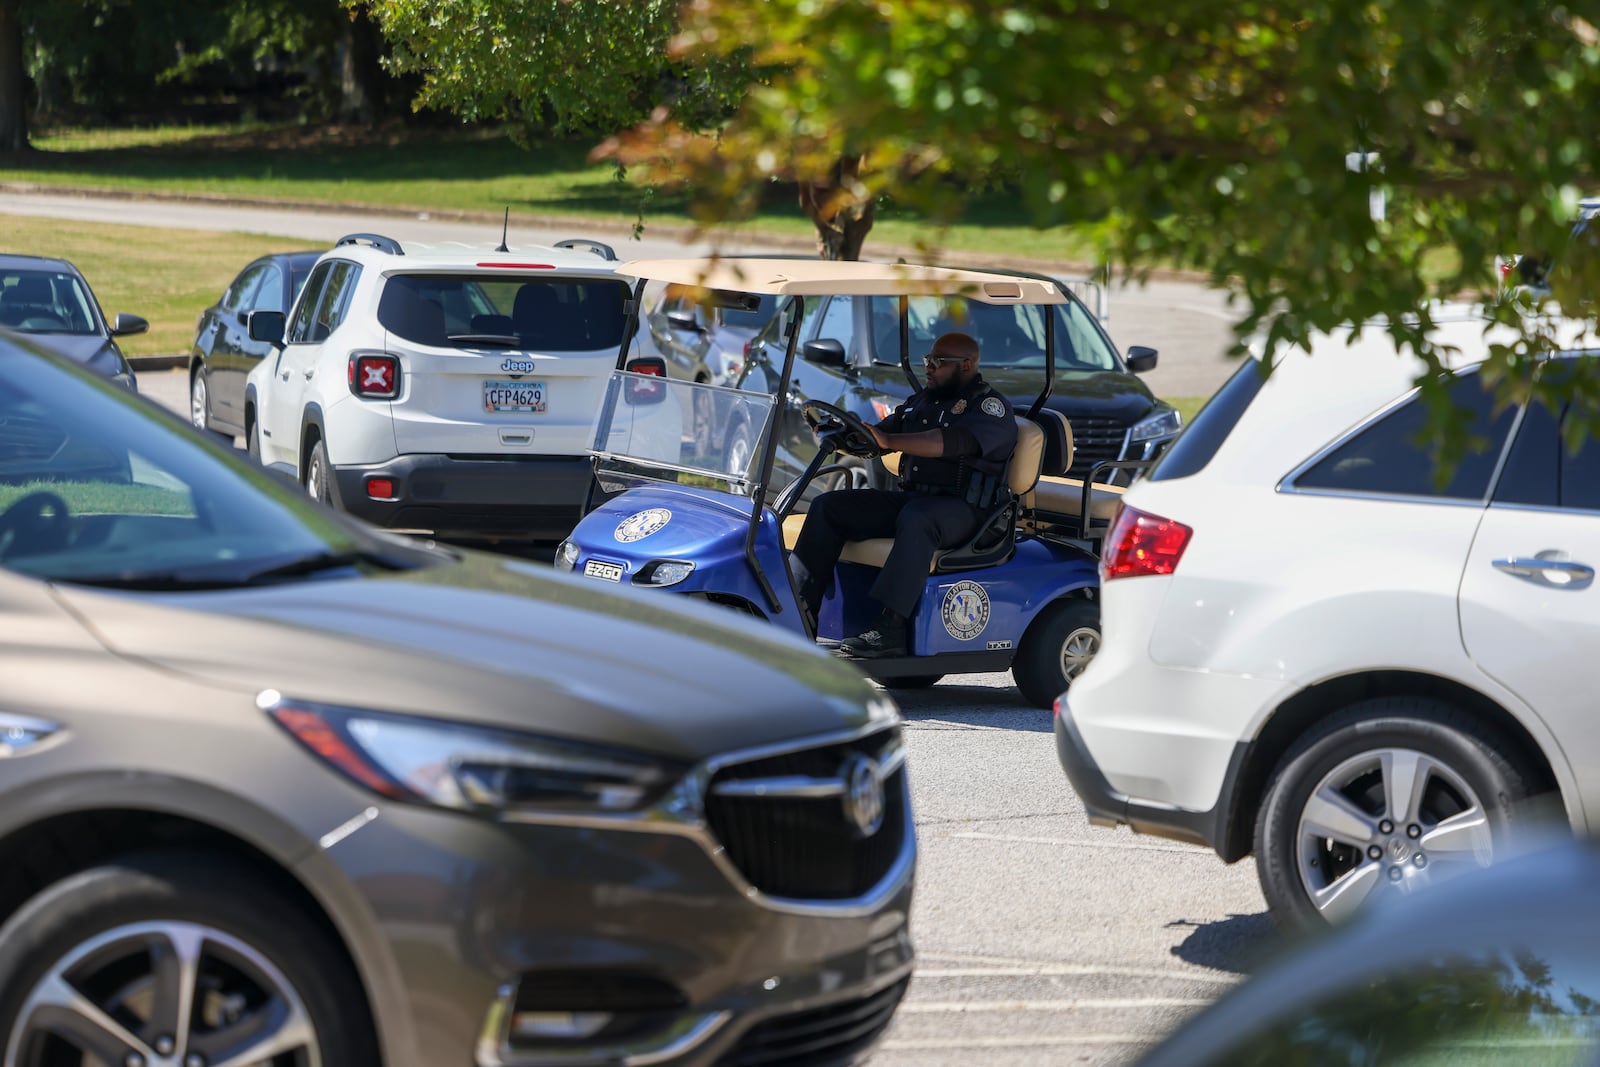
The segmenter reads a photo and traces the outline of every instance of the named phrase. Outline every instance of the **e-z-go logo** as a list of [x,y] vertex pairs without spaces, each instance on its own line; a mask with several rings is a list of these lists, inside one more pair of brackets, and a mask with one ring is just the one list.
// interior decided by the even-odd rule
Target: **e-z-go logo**
[[536,367],[535,361],[530,360],[505,359],[500,367],[501,371],[508,373],[532,373]]

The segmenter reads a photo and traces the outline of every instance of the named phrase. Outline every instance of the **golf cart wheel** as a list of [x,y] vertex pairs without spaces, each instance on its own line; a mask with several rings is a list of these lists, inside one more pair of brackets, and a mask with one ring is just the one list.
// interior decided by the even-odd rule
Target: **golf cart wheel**
[[943,678],[944,674],[928,674],[907,676],[889,679],[885,679],[883,683],[887,688],[913,690],[931,687]]
[[1070,598],[1058,602],[1045,609],[1024,634],[1012,667],[1012,673],[1020,694],[1030,705],[1049,709],[1055,700],[1088,664],[1099,650],[1101,638],[1098,605],[1088,599]]

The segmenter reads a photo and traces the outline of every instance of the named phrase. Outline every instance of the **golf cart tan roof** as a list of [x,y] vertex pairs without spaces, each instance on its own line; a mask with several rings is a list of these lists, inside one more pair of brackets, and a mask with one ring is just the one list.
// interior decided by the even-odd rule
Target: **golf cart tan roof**
[[704,289],[786,296],[858,295],[863,296],[956,295],[991,304],[1057,304],[1069,302],[1060,287],[1041,279],[935,266],[828,260],[699,257],[676,259],[644,259],[625,262],[614,268],[618,274]]

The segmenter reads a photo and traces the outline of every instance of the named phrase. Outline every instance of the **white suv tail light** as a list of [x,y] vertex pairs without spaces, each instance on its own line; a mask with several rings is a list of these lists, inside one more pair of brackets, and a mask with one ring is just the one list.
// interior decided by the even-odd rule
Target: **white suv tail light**
[[1100,567],[1102,581],[1129,576],[1170,574],[1174,572],[1193,533],[1192,528],[1172,520],[1140,511],[1123,503],[1119,508],[1104,542],[1105,548]]
[[370,351],[356,351],[351,353],[348,364],[348,380],[350,391],[356,396],[367,399],[392,399],[399,395],[401,371],[399,359],[390,353]]

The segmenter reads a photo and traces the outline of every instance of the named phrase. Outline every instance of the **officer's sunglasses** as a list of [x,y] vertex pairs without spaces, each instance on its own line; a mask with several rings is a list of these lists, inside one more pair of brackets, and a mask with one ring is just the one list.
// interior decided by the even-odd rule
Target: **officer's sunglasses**
[[951,363],[959,363],[964,361],[965,357],[958,357],[946,356],[934,353],[929,353],[922,358],[926,369],[932,371],[942,364]]

